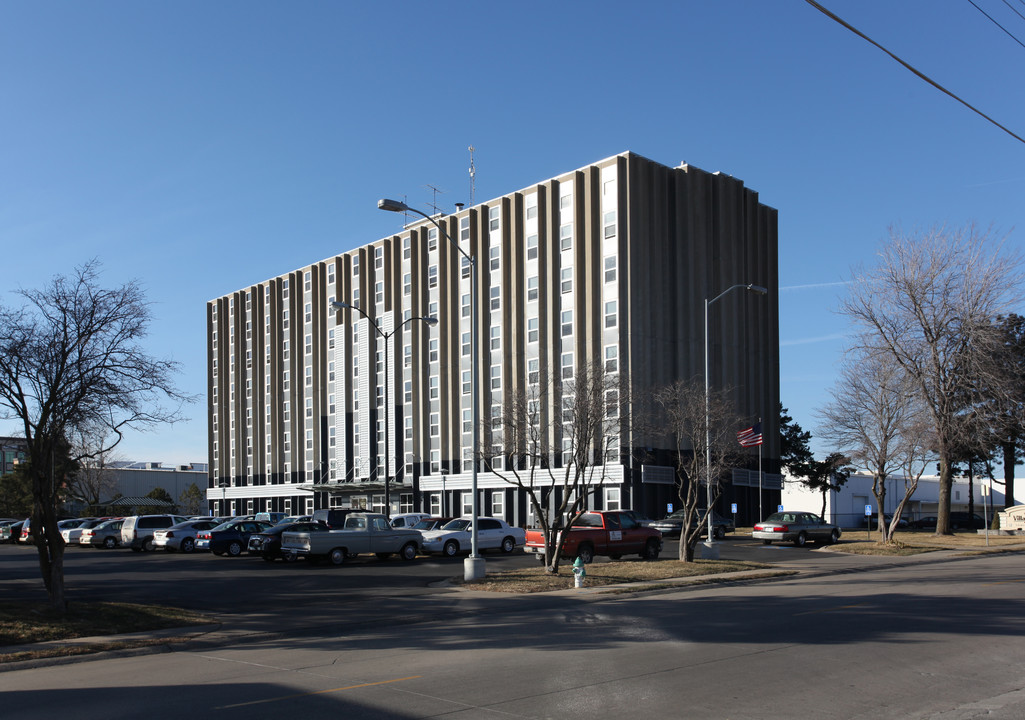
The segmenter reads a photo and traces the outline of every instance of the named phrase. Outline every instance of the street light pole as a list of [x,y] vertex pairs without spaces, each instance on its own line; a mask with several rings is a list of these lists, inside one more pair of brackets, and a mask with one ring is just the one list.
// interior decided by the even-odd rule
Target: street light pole
[[768,290],[764,287],[751,284],[737,284],[728,288],[710,300],[706,298],[704,310],[704,369],[705,391],[705,418],[706,434],[705,441],[706,463],[706,512],[707,534],[704,557],[713,559],[718,557],[718,551],[713,540],[712,501],[711,462],[710,392],[709,357],[709,307],[725,295],[736,289],[744,289],[762,295],[768,294]]
[[390,518],[390,479],[389,464],[390,442],[390,400],[389,388],[391,381],[388,355],[390,340],[395,333],[414,320],[419,320],[430,326],[436,325],[438,321],[436,317],[428,316],[411,317],[401,323],[390,332],[384,332],[376,321],[358,306],[345,302],[332,302],[332,307],[338,310],[351,309],[356,311],[371,323],[376,332],[384,341],[384,404],[385,444],[384,448],[385,468],[385,516]]
[[442,225],[429,215],[402,202],[390,199],[382,199],[378,201],[379,209],[394,212],[407,212],[419,215],[432,223],[468,263],[470,268],[471,336],[471,372],[472,454],[471,490],[472,494],[471,519],[471,553],[464,563],[464,580],[471,581],[483,577],[485,573],[485,559],[479,554],[478,531],[479,505],[478,494],[478,460],[480,424],[478,395],[479,387],[478,299],[476,257],[467,253],[448,234]]

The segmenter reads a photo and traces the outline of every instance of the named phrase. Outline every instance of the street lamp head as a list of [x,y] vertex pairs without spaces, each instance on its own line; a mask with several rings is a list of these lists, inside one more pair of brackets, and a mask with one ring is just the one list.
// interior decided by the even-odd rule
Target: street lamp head
[[422,318],[427,325],[432,327],[438,324],[439,321],[437,317],[432,316],[428,316]]
[[391,199],[380,199],[378,202],[378,208],[382,210],[394,212],[407,212],[411,209],[403,202]]
[[750,284],[747,285],[747,289],[753,292],[763,295],[768,295],[768,290],[764,287]]
[[353,308],[348,302],[338,301],[332,301],[331,306],[337,310],[348,309]]

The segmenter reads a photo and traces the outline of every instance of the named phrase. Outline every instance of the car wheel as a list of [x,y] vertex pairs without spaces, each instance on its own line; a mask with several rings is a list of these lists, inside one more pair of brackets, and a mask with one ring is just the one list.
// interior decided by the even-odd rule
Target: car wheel
[[764,545],[770,545],[772,544],[772,540],[766,539],[764,539],[763,542]]
[[195,548],[195,541],[191,538],[184,538],[181,542],[180,548],[183,553],[192,553]]
[[107,549],[112,549],[116,547],[118,543],[115,538],[111,537],[106,537],[103,542],[103,547]]
[[644,556],[643,554],[644,559],[650,560],[654,560],[658,559],[660,552],[659,541],[653,538],[647,541]]
[[144,539],[142,546],[142,550],[146,552],[152,552],[155,548],[154,542],[152,537]]
[[713,527],[713,537],[718,540],[721,540],[725,538],[725,528],[721,526]]
[[839,533],[837,530],[833,530],[830,535],[829,544],[836,544],[839,539]]
[[227,554],[232,557],[236,557],[240,555],[242,551],[242,546],[240,542],[236,541],[232,541],[228,546],[227,550]]
[[416,543],[408,543],[403,546],[400,552],[400,557],[405,561],[411,561],[415,559],[418,553],[418,549]]
[[515,548],[515,540],[511,537],[506,537],[502,540],[501,547],[501,551],[507,554],[512,553]]
[[459,546],[457,541],[450,540],[445,542],[443,548],[443,554],[448,557],[452,557],[456,555],[459,550]]
[[800,547],[804,547],[807,542],[807,537],[806,533],[802,531],[797,536],[794,541],[795,546]]
[[589,545],[582,545],[578,550],[578,556],[584,564],[588,564],[592,562],[594,557],[594,549]]
[[347,555],[344,549],[340,548],[334,548],[328,554],[327,558],[331,565],[338,566],[344,564]]
[[282,554],[283,560],[287,563],[293,563],[297,561],[298,557],[296,553],[292,552],[286,552]]

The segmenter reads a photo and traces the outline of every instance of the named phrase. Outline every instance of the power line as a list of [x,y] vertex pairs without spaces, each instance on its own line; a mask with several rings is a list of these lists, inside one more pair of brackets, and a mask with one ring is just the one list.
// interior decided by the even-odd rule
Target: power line
[[1009,129],[942,86],[857,29],[818,3],[813,0],[806,0],[806,2],[830,18],[884,52],[917,76],[950,97],[956,100],[1020,142],[1025,144],[1025,139],[1016,134]]
[[[1013,12],[1025,21],[1025,15],[1024,15],[1013,7],[1008,0],[1002,0],[1007,7]],[[1025,5],[1025,2],[1022,3]]]
[[1016,42],[1024,48],[1025,44],[1009,31],[1000,24],[1000,23],[987,13],[972,0],[967,1],[994,24],[1003,31]]

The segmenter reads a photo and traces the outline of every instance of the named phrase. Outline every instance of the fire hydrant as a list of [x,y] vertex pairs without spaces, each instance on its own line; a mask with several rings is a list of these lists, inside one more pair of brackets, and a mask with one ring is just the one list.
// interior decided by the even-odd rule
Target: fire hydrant
[[573,565],[574,581],[574,588],[582,588],[584,585],[584,581],[586,577],[586,569],[583,560],[579,557],[577,557]]

